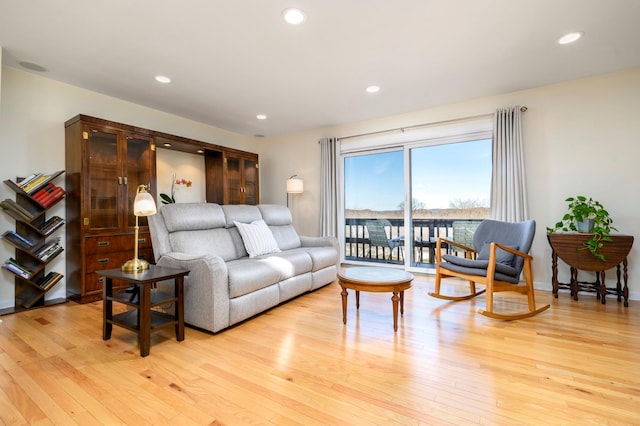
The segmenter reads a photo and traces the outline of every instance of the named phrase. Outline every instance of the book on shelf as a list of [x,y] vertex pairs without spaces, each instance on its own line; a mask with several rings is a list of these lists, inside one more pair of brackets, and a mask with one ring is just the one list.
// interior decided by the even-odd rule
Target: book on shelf
[[40,178],[36,179],[36,181],[35,181],[30,184],[28,189],[23,188],[24,191],[31,195],[35,193],[40,189],[46,185],[52,180],[57,177],[60,173],[53,173],[55,174],[43,175],[44,179],[40,180]]
[[40,189],[33,194],[32,198],[33,198],[38,201],[39,201],[43,198],[44,198],[49,194],[53,192],[53,190],[57,187],[51,182],[49,182],[46,184]]
[[33,243],[21,235],[14,231],[8,231],[3,234],[4,238],[18,246],[26,249],[30,249],[33,247]]
[[31,271],[19,264],[12,258],[11,258],[5,262],[3,266],[6,269],[23,278],[28,279],[31,277]]
[[60,274],[54,271],[50,272],[38,282],[38,285],[45,291],[47,291],[57,283],[63,276]]
[[34,173],[19,181],[21,182],[16,183],[16,186],[23,188],[31,183],[36,179],[42,175],[42,173]]
[[39,248],[33,254],[37,257],[42,261],[46,261],[53,256],[63,250],[62,246],[59,244],[59,240],[53,240],[55,241],[48,242],[43,245]]
[[9,199],[6,199],[0,202],[0,207],[6,210],[13,212],[17,217],[21,218],[29,223],[35,216],[23,207],[18,204],[13,200]]
[[23,190],[28,193],[31,194],[44,185],[51,176],[52,175],[41,175],[28,184],[22,187]]
[[54,204],[57,201],[63,198],[65,194],[65,190],[58,186],[54,186],[54,189],[49,193],[39,200],[40,204],[47,208]]
[[65,220],[57,216],[53,216],[41,225],[39,229],[45,236],[50,234],[65,223]]

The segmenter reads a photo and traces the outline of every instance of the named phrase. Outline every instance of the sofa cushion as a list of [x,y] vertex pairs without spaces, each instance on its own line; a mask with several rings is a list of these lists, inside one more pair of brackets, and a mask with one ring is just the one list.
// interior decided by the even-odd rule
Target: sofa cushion
[[280,272],[280,280],[288,279],[294,276],[306,273],[312,271],[313,264],[310,255],[304,251],[294,250],[289,250],[270,254],[257,258],[262,262],[269,264]]
[[245,257],[227,262],[229,293],[230,298],[238,297],[266,287],[274,284],[280,281],[281,271],[269,263],[263,262],[259,259],[252,259]]
[[242,238],[246,250],[250,258],[280,251],[276,241],[271,231],[264,221],[261,219],[248,224],[234,221],[234,224],[238,230]]
[[293,225],[289,224],[290,225],[271,225],[269,226],[278,245],[281,250],[287,250],[296,248],[301,247],[301,241]]
[[169,233],[169,240],[171,245],[172,251],[177,252],[200,256],[205,255],[215,255],[219,256],[226,261],[232,260],[247,255],[243,247],[239,250],[232,237],[230,230],[223,227],[213,229],[193,231],[180,231]]
[[289,209],[285,206],[273,204],[262,204],[257,206],[262,215],[262,217],[272,231],[280,249],[283,250],[288,250],[293,248],[297,248],[301,246],[301,241],[295,229],[292,224],[292,218]]
[[262,204],[257,206],[260,212],[262,217],[267,224],[271,226],[274,225],[292,225],[292,217],[290,211],[286,206],[273,204]]
[[303,250],[311,257],[312,261],[312,271],[317,271],[323,269],[327,267],[334,266],[338,263],[338,252],[332,247],[305,247],[300,249]]
[[226,219],[226,227],[229,228],[234,227],[234,221],[245,223],[250,223],[257,220],[263,219],[257,206],[251,205],[234,205],[230,204],[220,206]]
[[208,203],[177,203],[164,205],[159,209],[168,232],[183,231],[191,231],[211,229],[224,227],[226,224],[225,215],[220,205]]

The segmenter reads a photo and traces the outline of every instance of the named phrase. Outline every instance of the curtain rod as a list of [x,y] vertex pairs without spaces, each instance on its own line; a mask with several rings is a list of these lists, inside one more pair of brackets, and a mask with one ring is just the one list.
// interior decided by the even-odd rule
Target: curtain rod
[[[397,131],[403,132],[406,130],[443,124],[480,118],[491,116],[494,114],[492,113],[487,113],[473,116],[439,121],[435,122],[427,123],[420,124],[389,129],[347,136],[338,138],[339,140],[343,140],[353,138],[365,136],[369,136]],[[528,108],[526,106],[522,106],[520,109],[521,112],[525,112]]]

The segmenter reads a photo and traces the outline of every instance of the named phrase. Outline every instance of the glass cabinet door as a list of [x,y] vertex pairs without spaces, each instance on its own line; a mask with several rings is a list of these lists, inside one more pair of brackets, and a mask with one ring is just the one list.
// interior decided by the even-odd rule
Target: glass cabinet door
[[119,222],[117,206],[119,184],[118,179],[120,175],[118,168],[118,134],[94,129],[87,132],[88,146],[88,183],[85,187],[89,194],[85,198],[85,203],[89,202],[89,206],[85,206],[84,212],[88,212],[88,217],[83,217],[84,225],[91,229],[119,228]]
[[245,159],[244,162],[244,192],[243,192],[245,199],[244,203],[252,205],[258,204],[258,172],[257,163],[249,159]]
[[[153,150],[153,141],[149,138],[130,135],[126,137],[126,160],[124,174],[126,177],[126,200],[124,208],[123,206],[127,227],[134,227],[136,220],[133,210],[133,204],[137,191],[138,185],[146,185],[149,192],[155,197],[155,183],[152,178],[155,174],[155,158],[152,154]],[[141,216],[139,218],[139,226],[148,226],[147,217]]]
[[243,200],[241,191],[242,187],[241,176],[241,160],[238,158],[230,157],[226,157],[226,181],[227,185],[226,198],[227,196],[226,204],[242,204]]

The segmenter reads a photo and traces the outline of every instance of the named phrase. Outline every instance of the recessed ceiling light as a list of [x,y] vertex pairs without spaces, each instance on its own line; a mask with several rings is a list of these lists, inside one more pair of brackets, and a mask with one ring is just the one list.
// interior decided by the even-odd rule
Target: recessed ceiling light
[[161,83],[165,83],[166,84],[171,82],[171,80],[169,77],[160,75],[157,75],[155,78],[155,80]]
[[203,154],[204,152],[204,150],[202,149],[198,149],[196,152],[199,154]]
[[375,93],[379,91],[381,87],[373,85],[368,87],[367,86],[366,91],[369,93]]
[[256,115],[256,118],[260,120],[264,120],[268,118],[267,117],[265,114],[260,114]]
[[24,61],[20,61],[19,64],[22,67],[30,70],[40,72],[44,72],[48,70],[44,67],[38,64],[32,62]]
[[162,144],[164,145],[162,146],[166,147],[170,147],[172,146],[171,143],[166,142]]
[[582,37],[584,33],[582,32],[570,32],[572,33],[568,33],[561,37],[558,41],[559,44],[563,45],[572,43],[576,41]]
[[303,22],[306,18],[306,16],[302,10],[295,8],[288,8],[282,12],[282,16],[284,20],[288,23],[293,25],[297,25]]

